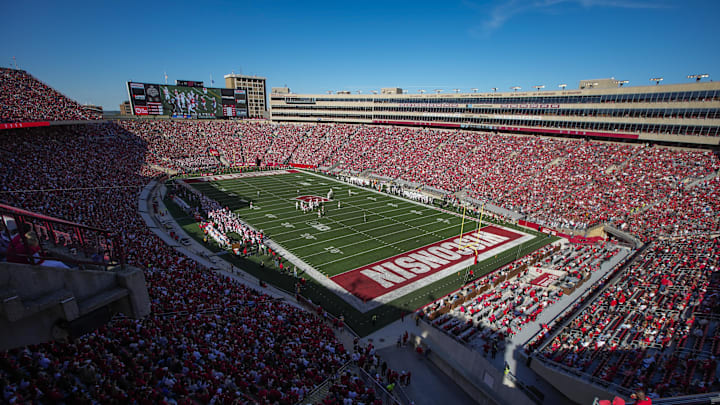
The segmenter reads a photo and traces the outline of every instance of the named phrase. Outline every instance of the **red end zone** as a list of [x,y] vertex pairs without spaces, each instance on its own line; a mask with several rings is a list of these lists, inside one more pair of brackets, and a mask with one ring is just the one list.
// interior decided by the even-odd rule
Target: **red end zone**
[[490,252],[526,235],[493,225],[484,227],[479,231],[473,231],[463,234],[462,238],[458,237],[451,238],[422,247],[335,276],[330,279],[352,294],[364,301],[368,301],[384,295],[408,285],[431,277],[428,282],[436,281],[434,275],[447,276],[439,273],[447,272],[450,268],[465,267],[473,264],[475,257],[475,252],[474,248],[458,249],[460,246],[475,245],[479,255]]

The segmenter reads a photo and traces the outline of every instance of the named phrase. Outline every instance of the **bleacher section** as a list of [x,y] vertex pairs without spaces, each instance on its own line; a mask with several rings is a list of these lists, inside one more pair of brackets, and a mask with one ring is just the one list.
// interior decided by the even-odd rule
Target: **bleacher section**
[[720,239],[699,237],[694,239],[657,241],[614,283],[595,301],[578,314],[559,334],[540,350],[540,355],[558,367],[576,370],[583,374],[631,389],[642,387],[663,397],[717,391],[720,387],[715,379],[717,364],[716,357],[720,352],[720,324],[717,314],[719,299],[720,276],[717,272],[720,253]]
[[99,119],[99,116],[86,110],[76,102],[68,98],[57,91],[36,79],[25,71],[5,68],[0,68],[0,106],[2,106],[2,112],[0,116],[0,123],[32,122],[37,121],[63,121]]
[[[161,168],[182,172],[252,165],[257,157],[266,165],[297,164],[331,168],[345,175],[369,174],[429,186],[449,194],[458,192],[522,214],[536,223],[582,232],[595,224],[610,223],[647,241],[650,246],[626,271],[608,270],[609,286],[594,300],[575,305],[559,320],[569,324],[534,341],[528,351],[538,348],[538,359],[583,381],[633,389],[642,386],[662,396],[719,391],[716,356],[720,353],[720,322],[717,317],[720,245],[718,238],[718,156],[709,151],[473,132],[376,126],[275,124],[225,121],[125,121],[110,123],[2,131],[0,135],[0,198],[14,206],[120,233],[129,264],[144,270],[151,302],[151,316],[140,321],[117,316],[106,327],[73,341],[42,344],[0,353],[0,378],[5,401],[87,402],[91,398],[100,402],[223,402],[296,403],[351,359],[320,318],[214,273],[168,247],[146,228],[136,210],[138,193]],[[559,300],[588,283],[603,261],[611,260],[619,247],[612,242],[587,245],[567,244],[554,245],[524,257],[425,308],[423,314],[443,332],[481,352],[512,340]],[[79,106],[21,71],[2,69],[1,122],[91,119]],[[354,378],[346,376],[359,392],[371,399]],[[346,395],[333,386],[333,402]],[[449,204],[459,203],[453,195],[446,195]]]

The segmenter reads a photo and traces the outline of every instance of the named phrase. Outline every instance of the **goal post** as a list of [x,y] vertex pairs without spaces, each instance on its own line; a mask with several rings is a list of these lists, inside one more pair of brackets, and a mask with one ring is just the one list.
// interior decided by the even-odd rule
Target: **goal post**
[[[458,243],[458,250],[472,249],[476,251],[480,243],[479,241],[476,241],[463,245],[463,236],[465,232],[465,223],[467,219],[470,222],[476,222],[477,224],[475,228],[476,233],[480,231],[482,220],[484,213],[484,203],[481,208],[480,215],[479,219],[468,215],[467,210],[467,206],[463,205],[463,212],[460,233]],[[471,228],[470,226],[467,228]]]
[[[464,226],[466,218],[468,218],[467,213],[467,207],[465,204],[463,211],[460,234],[458,241],[458,250],[473,249],[475,260],[472,266],[467,266],[463,279],[463,285],[467,284],[474,277],[474,273],[472,269],[474,265],[477,265],[478,259],[478,249],[480,242],[480,237],[474,242],[463,245]],[[472,221],[477,221],[477,226],[474,233],[479,234],[482,224],[482,220],[484,213],[484,202],[481,208],[479,219],[472,217]]]

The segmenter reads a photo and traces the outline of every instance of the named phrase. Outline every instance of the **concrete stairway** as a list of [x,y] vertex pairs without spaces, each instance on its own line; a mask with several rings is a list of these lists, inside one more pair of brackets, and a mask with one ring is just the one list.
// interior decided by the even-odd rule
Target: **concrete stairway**
[[71,336],[87,332],[100,326],[114,314],[118,313],[137,318],[147,316],[150,311],[150,303],[144,276],[141,270],[134,268],[112,271],[87,270],[47,267],[2,262],[0,266],[0,331],[0,350],[48,341],[63,336]]

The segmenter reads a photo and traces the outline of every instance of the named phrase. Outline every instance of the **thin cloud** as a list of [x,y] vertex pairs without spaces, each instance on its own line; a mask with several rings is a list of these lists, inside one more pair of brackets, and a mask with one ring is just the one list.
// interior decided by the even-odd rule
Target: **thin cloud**
[[557,5],[568,4],[576,4],[586,8],[600,7],[607,8],[642,9],[662,9],[671,7],[667,4],[659,1],[654,2],[639,0],[640,1],[622,0],[504,0],[496,3],[494,7],[488,4],[480,4],[467,0],[463,0],[463,4],[467,7],[487,15],[487,18],[477,27],[475,27],[470,30],[471,35],[476,36],[486,37],[496,30],[502,27],[505,23],[516,15],[539,10],[546,10]]

